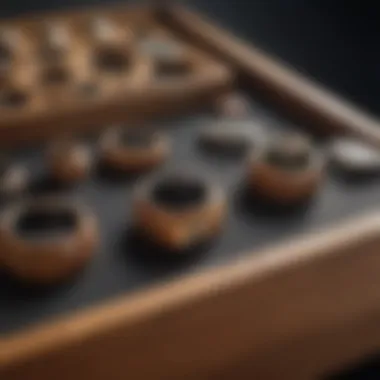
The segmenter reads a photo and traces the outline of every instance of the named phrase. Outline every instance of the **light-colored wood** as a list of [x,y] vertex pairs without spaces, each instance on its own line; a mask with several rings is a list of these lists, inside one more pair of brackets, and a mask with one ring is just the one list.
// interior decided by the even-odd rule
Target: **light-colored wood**
[[[241,362],[243,358],[249,358],[254,363],[291,342],[302,342],[303,337],[323,335],[328,340],[326,334],[338,327],[347,330],[380,313],[379,277],[380,259],[378,253],[380,241],[380,214],[374,214],[314,233],[309,236],[255,253],[239,262],[194,275],[188,276],[150,290],[139,292],[85,312],[11,336],[0,338],[0,375],[8,380],[47,378],[67,378],[67,369],[72,368],[72,378],[85,379],[123,379],[127,373],[133,378],[146,379],[178,379],[185,373],[190,378],[211,378]],[[346,351],[327,350],[325,360],[330,364],[341,363],[376,346],[377,334],[367,337]],[[259,364],[252,364],[255,370],[270,374],[273,370],[273,361],[267,367],[259,368]],[[319,365],[311,366],[313,370],[328,370],[322,361]]]
[[352,133],[365,138],[380,146],[380,124],[378,119],[366,113],[347,101],[332,93],[321,85],[303,76],[294,69],[290,68],[284,63],[274,59],[256,47],[239,39],[196,13],[178,4],[164,8],[160,8],[160,14],[163,20],[176,30],[185,34],[192,42],[196,42],[206,50],[215,53],[219,57],[230,63],[232,67],[238,68],[244,76],[250,80],[256,88],[267,94],[271,100],[281,107],[288,113],[305,121],[310,125],[331,133],[335,131]]

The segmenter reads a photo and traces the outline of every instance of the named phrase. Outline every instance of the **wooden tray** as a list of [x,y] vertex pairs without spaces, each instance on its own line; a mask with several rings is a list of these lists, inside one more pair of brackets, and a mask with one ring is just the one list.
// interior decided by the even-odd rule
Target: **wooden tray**
[[[115,9],[71,12],[12,20],[2,24],[4,39],[3,45],[9,49],[12,57],[11,66],[1,84],[0,103],[1,110],[0,131],[8,139],[29,140],[33,138],[46,137],[54,129],[53,134],[61,127],[65,130],[92,129],[107,122],[128,121],[134,122],[183,109],[212,97],[231,83],[232,75],[226,67],[198,49],[179,43],[171,32],[157,23],[148,9],[128,7]],[[182,49],[190,68],[187,74],[167,80],[157,77],[156,63],[150,54],[141,46],[150,39],[169,41]],[[57,35],[56,40],[67,40],[62,57],[54,58],[46,57],[49,33]],[[97,64],[98,57],[111,49],[121,63],[108,69]],[[99,24],[106,32],[97,32],[94,24]]]
[[[303,212],[280,218],[254,214],[253,218],[241,212],[239,188],[243,175],[241,163],[224,163],[203,157],[195,147],[196,132],[214,115],[194,112],[170,121],[161,120],[162,125],[170,128],[176,147],[172,160],[179,162],[190,160],[217,175],[229,193],[231,213],[226,232],[214,246],[178,266],[158,262],[134,261],[135,247],[123,254],[105,241],[100,257],[75,286],[83,292],[71,292],[67,287],[44,295],[16,292],[11,282],[2,278],[0,316],[7,333],[0,338],[0,377],[8,380],[45,378],[122,379],[126,376],[142,379],[265,378],[310,379],[330,371],[379,347],[380,339],[378,320],[380,300],[378,291],[380,258],[377,253],[380,236],[380,214],[373,211],[356,216],[374,208],[379,196],[379,181],[358,185],[345,183],[331,175],[313,204]],[[229,64],[254,83],[247,90],[251,97],[252,118],[269,129],[286,128],[305,128],[262,104],[258,93],[261,89],[287,113],[307,121],[306,126],[326,131],[325,125],[338,127],[338,132],[350,132],[372,141],[378,135],[375,121],[278,64],[186,10],[175,8],[158,11],[158,17],[178,37],[185,33],[193,45],[202,36],[206,52]],[[126,213],[118,207],[121,196],[128,211],[128,189],[134,184],[124,184],[122,188],[103,185],[101,195],[112,190],[117,210],[111,225],[102,213],[100,217],[108,228],[118,230],[118,237],[123,236],[121,225]],[[104,197],[92,191],[99,180],[95,177],[78,192],[90,199],[98,213],[105,211]],[[36,147],[15,152],[15,158],[30,162],[36,177],[42,166]]]

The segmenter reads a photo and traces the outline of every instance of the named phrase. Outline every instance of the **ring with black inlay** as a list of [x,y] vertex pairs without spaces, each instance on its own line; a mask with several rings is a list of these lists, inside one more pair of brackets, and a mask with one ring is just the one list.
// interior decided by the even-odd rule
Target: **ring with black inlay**
[[194,173],[180,173],[176,171],[158,174],[146,180],[137,186],[134,199],[134,221],[136,229],[153,242],[169,250],[180,251],[201,243],[215,236],[222,228],[226,213],[227,207],[225,195],[223,189],[205,176]]
[[168,136],[164,132],[149,129],[144,127],[138,128],[127,128],[117,127],[109,130],[104,133],[100,140],[101,160],[106,166],[120,171],[134,173],[151,169],[160,165],[166,160],[170,153],[170,141]]
[[1,257],[4,268],[17,278],[28,282],[46,284],[58,282],[71,276],[86,265],[92,256],[98,242],[98,226],[96,218],[88,208],[71,199],[55,197],[48,197],[21,201],[7,206],[0,216],[0,235]]
[[264,146],[261,150],[254,152],[249,162],[248,169],[248,181],[250,189],[255,193],[275,203],[288,205],[302,201],[312,196],[317,190],[323,178],[324,170],[324,157],[311,143],[308,139],[300,135],[291,133],[283,136],[278,136]]

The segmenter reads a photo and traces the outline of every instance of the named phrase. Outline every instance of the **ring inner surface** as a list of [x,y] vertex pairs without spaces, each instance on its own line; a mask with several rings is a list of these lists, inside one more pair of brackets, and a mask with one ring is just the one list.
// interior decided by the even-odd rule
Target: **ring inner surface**
[[183,178],[169,177],[171,178],[166,178],[156,183],[153,189],[152,197],[155,203],[167,209],[175,211],[183,211],[197,206],[201,204],[205,201],[207,194],[207,189],[204,183],[199,180],[191,178]]
[[48,210],[34,209],[30,207],[21,212],[16,222],[15,228],[18,235],[24,239],[30,239],[34,240],[43,239],[50,239],[65,235],[71,234],[77,226],[77,218],[75,213],[71,210],[65,210],[61,209],[53,210]]

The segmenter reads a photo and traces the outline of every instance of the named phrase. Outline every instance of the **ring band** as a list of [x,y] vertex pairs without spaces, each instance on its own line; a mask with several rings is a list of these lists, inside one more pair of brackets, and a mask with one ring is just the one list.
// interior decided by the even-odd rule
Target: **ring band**
[[148,170],[161,164],[168,157],[170,150],[170,144],[169,139],[163,132],[155,132],[133,129],[127,129],[118,128],[107,131],[103,136],[100,143],[102,160],[107,166],[121,171],[130,172],[136,172]]
[[[95,216],[85,207],[72,200],[53,197],[30,200],[16,203],[7,207],[0,216],[0,243],[2,250],[2,260],[4,267],[16,277],[26,281],[41,283],[51,283],[65,279],[83,267],[92,255],[98,241],[98,226]],[[65,219],[70,226],[70,231],[63,231],[57,234],[51,234],[47,229],[42,236],[25,235],[23,224],[29,223],[39,228],[45,217],[45,223],[51,223],[51,218]]]
[[249,187],[258,194],[269,200],[279,204],[289,204],[304,200],[310,197],[314,194],[322,180],[324,170],[324,160],[322,154],[311,146],[308,146],[305,158],[305,163],[299,167],[295,168],[289,168],[268,161],[268,153],[272,147],[268,146],[253,154],[249,163],[248,176]]
[[213,183],[203,178],[196,176],[176,174],[166,174],[148,180],[137,186],[134,202],[134,216],[137,229],[142,232],[149,238],[160,245],[171,250],[182,250],[199,243],[212,237],[219,232],[222,226],[226,212],[226,201],[222,189]]

